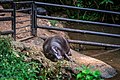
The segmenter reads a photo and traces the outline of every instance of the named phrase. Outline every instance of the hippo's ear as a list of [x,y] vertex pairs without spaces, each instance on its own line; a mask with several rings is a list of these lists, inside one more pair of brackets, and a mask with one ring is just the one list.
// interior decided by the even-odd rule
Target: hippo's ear
[[55,46],[52,46],[53,56],[54,54],[57,59],[62,59],[62,54],[59,48]]

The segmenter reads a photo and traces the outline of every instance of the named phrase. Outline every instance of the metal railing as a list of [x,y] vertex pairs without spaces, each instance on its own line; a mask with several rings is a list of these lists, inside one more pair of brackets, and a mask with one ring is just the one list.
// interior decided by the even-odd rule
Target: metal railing
[[[52,27],[46,26],[38,26],[37,24],[37,28],[45,29],[54,30],[62,31],[71,32],[78,33],[87,34],[101,36],[105,36],[109,37],[120,38],[120,34],[116,34],[108,33],[100,32],[85,30],[72,29],[68,28],[62,28],[54,27],[50,26]],[[120,25],[118,24],[113,24],[98,22],[90,21],[80,20],[65,18],[57,17],[47,16],[39,15],[34,16],[37,18],[49,19],[53,20],[66,21],[72,22],[83,23],[98,25],[103,25],[105,27],[111,27],[120,28]],[[111,14],[115,14],[120,15],[120,12],[108,11],[104,10],[100,10],[88,8],[83,8],[71,6],[63,5],[55,4],[47,3],[39,2],[35,2],[35,7],[36,5],[45,6],[50,6],[59,7],[73,9],[81,10],[90,11],[105,13]],[[88,41],[74,40],[67,40],[72,43],[77,43],[81,44],[98,46],[111,47],[115,47],[119,48],[120,46],[120,45],[110,44],[104,43],[94,42]]]
[[[37,28],[45,29],[54,30],[62,31],[71,32],[78,33],[87,34],[101,36],[105,36],[109,37],[120,38],[120,34],[107,33],[103,32],[92,31],[86,30],[82,30],[67,28],[50,27],[48,26],[38,26],[37,23],[37,18],[49,19],[53,20],[66,21],[73,22],[89,24],[99,25],[103,25],[105,27],[112,27],[120,29],[118,28],[120,28],[120,24],[112,24],[99,22],[89,21],[84,20],[80,20],[65,18],[57,17],[45,16],[41,15],[37,15],[37,5],[44,6],[42,5],[47,6],[62,7],[62,8],[75,9],[79,10],[90,11],[104,13],[113,14],[120,15],[120,12],[108,11],[104,10],[100,10],[88,8],[83,8],[71,6],[63,5],[56,4],[46,3],[41,2],[29,1],[23,1],[21,2],[14,2],[13,5],[13,9],[0,10],[0,12],[12,12],[12,16],[10,19],[9,17],[5,19],[6,18],[0,18],[0,21],[11,20],[12,20],[12,31],[9,33],[12,33],[15,40],[16,38],[16,29],[20,29],[21,28],[16,28],[16,23],[24,22],[25,21],[20,21],[16,22],[16,17],[20,17],[29,16],[28,14],[20,16],[16,16],[16,12],[25,11],[31,10],[31,15],[30,13],[31,19],[29,20],[24,20],[27,21],[31,21],[31,23],[29,25],[21,27],[22,28],[29,27],[29,26],[31,27],[31,31],[27,31],[30,32],[31,32],[32,35],[35,36],[37,35]],[[102,43],[96,42],[87,41],[75,40],[67,40],[72,43],[73,43],[77,44],[76,43],[88,45],[102,46],[107,47],[113,47],[120,48],[120,44],[117,45],[113,44]],[[17,10],[16,7],[17,4],[31,4],[31,8],[25,9],[21,9]],[[2,34],[1,31],[0,34]]]
[[0,12],[4,12],[7,13],[7,12],[11,13],[11,16],[9,17],[2,17],[1,16],[0,21],[12,21],[11,28],[11,30],[4,31],[0,31],[0,35],[5,35],[12,34],[12,36],[14,39],[15,41],[16,39],[16,29],[14,28],[16,28],[14,24],[15,24],[15,13],[14,9],[15,11],[14,7],[14,4],[12,0],[7,0],[9,1],[5,0],[7,1],[1,0],[0,3],[1,4],[9,4],[13,5],[12,7],[13,9],[0,9]]
[[0,34],[3,35],[12,34],[12,36],[14,39],[15,41],[16,39],[16,35],[19,34],[29,32],[31,32],[31,30],[29,31],[16,33],[16,30],[19,29],[29,27],[33,25],[31,24],[29,24],[25,26],[19,27],[16,28],[16,24],[19,23],[30,21],[32,23],[33,20],[29,19],[31,20],[17,21],[16,22],[16,18],[19,17],[31,16],[32,18],[32,14],[28,14],[24,15],[16,16],[16,13],[19,12],[29,11],[33,9],[31,8],[21,9],[17,9],[17,5],[22,4],[30,4],[34,1],[17,2],[13,2],[13,0],[7,0],[9,1],[5,0],[7,1],[2,0],[4,1],[0,1],[0,4],[8,4],[12,6],[11,8],[13,9],[0,9],[0,12],[11,13],[11,17],[4,17],[0,18],[0,21],[12,21],[12,22],[11,26],[12,25],[11,29],[13,30],[5,31],[0,31]]
[[16,33],[16,35],[23,34],[21,33],[26,33],[30,32],[32,35],[33,31],[32,33],[32,21],[35,21],[33,20],[32,19],[32,14],[33,16],[32,12],[32,2],[34,1],[24,1],[26,2],[22,1],[24,2],[15,2],[13,3],[17,5],[13,7],[16,7],[22,5],[20,4],[24,5],[28,4],[31,5],[31,7],[29,8],[23,8],[21,7],[20,9],[16,9],[15,12],[24,12],[22,13],[29,12],[30,10],[31,13],[30,14],[16,15],[15,18],[23,17],[27,17],[30,16],[30,19],[18,21],[15,22],[16,24],[25,22],[29,22],[31,23],[24,26],[17,27],[16,30],[19,29],[30,27],[31,29],[31,30],[24,31]]

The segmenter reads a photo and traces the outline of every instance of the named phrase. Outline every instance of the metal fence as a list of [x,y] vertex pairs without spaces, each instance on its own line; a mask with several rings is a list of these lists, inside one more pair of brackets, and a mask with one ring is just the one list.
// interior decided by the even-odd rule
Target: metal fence
[[[77,33],[88,34],[93,35],[104,36],[118,38],[120,38],[120,34],[115,34],[109,33],[99,32],[86,30],[82,30],[67,28],[50,27],[48,26],[40,26],[36,25],[38,26],[34,28],[38,28],[44,29],[55,30],[61,31],[72,32]],[[93,24],[98,25],[102,25],[106,27],[113,27],[120,28],[120,25],[118,24],[113,24],[98,22],[89,21],[81,20],[71,19],[67,18],[55,17],[48,16],[38,15],[34,14],[37,15],[34,17],[38,18],[49,19],[53,20],[66,21],[73,22],[82,23]],[[83,8],[71,6],[64,5],[54,4],[48,3],[38,2],[34,2],[35,4],[33,5],[38,6],[36,5],[44,6],[48,6],[59,7],[71,9],[83,10],[88,11],[100,12],[102,13],[115,14],[120,15],[120,12],[108,11],[104,10],[100,10],[88,8]],[[105,43],[93,42],[88,41],[74,40],[68,40],[69,42],[74,43],[89,45],[101,46],[108,47],[120,47],[120,45],[110,44]],[[37,24],[37,23],[38,22],[34,23]]]
[[[9,9],[0,9],[0,12],[11,13],[11,16],[9,17],[4,17],[0,18],[0,21],[11,21],[12,22],[11,26],[12,24],[11,30],[7,31],[0,31],[0,34],[3,35],[12,34],[12,36],[14,39],[15,41],[16,39],[16,35],[23,33],[32,32],[30,33],[34,36],[35,35],[31,33],[36,33],[31,31],[33,31],[33,28],[34,26],[32,22],[35,20],[32,20],[33,18],[32,14],[33,16],[32,12],[33,13],[32,9],[33,11],[32,6],[32,1],[18,2],[13,2],[13,0],[2,0],[4,1],[0,1],[0,4],[4,5],[3,4],[11,5],[11,8]],[[25,22],[29,21],[30,21],[30,24],[23,26],[19,27],[15,26],[19,23]],[[30,4],[31,5],[30,8],[23,8],[25,9],[21,8],[19,10],[18,6],[21,4],[22,5]],[[27,31],[22,32],[18,32],[17,34],[17,31],[18,29],[27,28],[25,27],[29,27],[32,29]],[[20,21],[16,20],[17,18],[22,17],[27,17],[25,16],[30,16],[30,19],[28,20],[24,20]],[[18,11],[19,12],[28,12],[26,11],[31,11],[31,14],[20,15],[16,15]]]
[[8,0],[4,1],[5,0],[1,1],[0,0],[0,4],[11,4],[12,5],[12,9],[0,9],[0,12],[7,12],[5,13],[10,12],[11,13],[11,17],[2,17],[1,16],[0,21],[12,21],[11,27],[12,25],[11,30],[4,31],[0,31],[0,35],[5,35],[12,34],[12,38],[13,36],[16,41],[16,28],[14,24],[15,24],[15,10],[14,12],[15,9],[14,4],[12,0]]
[[[17,23],[15,25],[19,23],[28,22],[29,22],[31,23],[24,26],[16,27],[16,30],[29,27],[32,29],[26,31],[16,33],[16,35],[23,33],[27,33],[30,32],[31,33],[35,33],[31,31],[34,31],[32,30],[34,28],[31,28],[35,26],[33,25],[32,21],[34,21],[32,17],[33,14],[32,13],[33,13],[32,8],[32,1],[27,1],[23,2],[14,2],[15,11],[14,9],[15,13],[20,12],[26,12],[24,13],[28,12],[32,12],[28,14],[20,15],[15,15],[15,19],[16,18],[22,17],[20,18],[30,16],[30,19],[19,21],[18,20],[14,23]],[[16,7],[22,5],[27,5],[27,4],[31,6],[28,8],[24,8],[20,7],[20,9]],[[35,35],[33,34],[32,34],[33,36]]]
[[[71,19],[67,18],[55,17],[49,16],[37,15],[37,5],[44,6],[62,7],[63,8],[74,9],[88,11],[98,12],[102,13],[115,14],[120,15],[120,12],[108,11],[104,10],[100,10],[88,8],[83,8],[71,6],[63,5],[56,4],[46,3],[41,2],[29,1],[24,1],[20,2],[14,2],[13,5],[13,7],[14,5],[13,10],[9,10],[7,11],[12,11],[13,15],[12,19],[10,18],[6,19],[9,20],[9,19],[12,20],[12,26],[13,26],[11,31],[12,31],[14,39],[16,35],[16,29],[19,29],[17,28],[16,27],[16,23],[20,23],[18,22],[16,22],[16,15],[16,11],[22,11],[26,10],[25,11],[29,9],[26,9],[16,10],[16,4],[31,4],[31,8],[29,8],[31,11],[31,23],[30,25],[21,27],[22,28],[30,26],[31,27],[31,31],[30,31],[33,36],[36,36],[37,34],[37,29],[39,28],[44,29],[55,30],[62,31],[71,32],[78,33],[87,34],[101,36],[105,36],[109,37],[120,38],[120,34],[107,33],[94,31],[85,30],[81,30],[68,28],[60,28],[56,27],[42,26],[38,26],[37,23],[37,18],[50,19],[52,20],[67,21],[71,22],[84,23],[98,25],[102,25],[106,27],[114,27],[119,29],[120,27],[120,25],[118,24],[113,24],[98,22],[89,21],[81,20]],[[68,40],[69,42],[78,44],[93,45],[97,46],[110,47],[120,48],[120,47],[119,43],[118,45],[112,44],[103,43],[95,42],[88,41],[74,40],[73,40]],[[0,19],[0,21],[2,21],[5,19]],[[21,17],[22,16],[17,16],[17,17]],[[4,11],[6,11],[5,9]],[[24,16],[26,16],[25,14]]]

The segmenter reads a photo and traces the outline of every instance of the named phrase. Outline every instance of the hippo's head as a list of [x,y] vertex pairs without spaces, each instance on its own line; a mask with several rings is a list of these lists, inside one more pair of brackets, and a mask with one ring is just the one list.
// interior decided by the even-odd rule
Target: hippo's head
[[51,52],[53,56],[54,54],[55,58],[59,60],[63,58],[62,53],[62,52],[58,47],[54,46],[52,46],[52,52]]

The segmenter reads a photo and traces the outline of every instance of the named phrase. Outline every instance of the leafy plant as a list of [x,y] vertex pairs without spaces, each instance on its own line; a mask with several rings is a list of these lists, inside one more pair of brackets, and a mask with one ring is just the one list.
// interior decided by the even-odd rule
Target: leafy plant
[[59,22],[56,20],[49,20],[50,24],[53,26],[54,26]]
[[99,70],[93,71],[88,67],[83,65],[82,68],[75,68],[79,71],[80,71],[76,76],[76,80],[102,80],[104,79],[101,79],[100,75],[102,74],[98,71]]
[[[57,64],[53,67],[55,68],[51,67],[41,68],[40,73],[41,71],[40,75],[40,78],[41,80],[70,80],[70,78],[68,76],[63,73],[63,69],[62,68],[63,62],[59,61],[61,62],[57,62]],[[66,79],[66,75],[67,77],[67,79]]]
[[[37,78],[36,73],[38,73],[37,69],[38,67],[38,63],[34,62],[28,62],[30,63],[24,62],[24,56],[20,55],[19,53],[14,51],[11,44],[11,40],[7,37],[0,37],[0,80],[36,80]],[[19,56],[18,58],[15,54],[18,54]]]
[[113,1],[111,0],[104,0],[99,4],[106,4],[106,5],[110,3],[113,4]]

